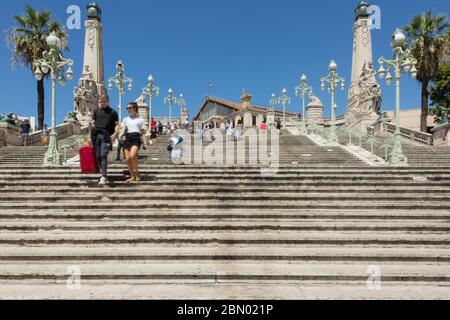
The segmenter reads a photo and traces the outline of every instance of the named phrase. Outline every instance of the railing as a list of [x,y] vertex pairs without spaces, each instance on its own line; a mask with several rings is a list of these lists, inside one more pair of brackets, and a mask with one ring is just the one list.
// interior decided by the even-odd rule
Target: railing
[[[422,144],[429,145],[433,145],[434,141],[432,136],[434,135],[426,133],[405,128],[400,128],[400,133],[402,137],[408,140]],[[368,129],[368,134],[375,134],[377,127],[382,132],[393,134],[395,134],[396,130],[396,125],[392,123],[386,122],[379,122],[376,126],[370,127]]]
[[[76,124],[69,122],[70,123],[66,123],[56,126],[57,140],[61,140],[69,137],[75,134],[79,134],[82,133],[82,130],[78,124]],[[39,146],[43,145],[42,140],[42,136],[43,130],[41,130],[33,133],[29,135],[28,140],[28,145],[35,146]],[[51,130],[50,128],[49,132],[49,134]]]
[[364,133],[358,130],[350,128],[338,129],[338,130],[348,135],[348,145],[356,145],[365,150],[369,152],[374,156],[381,157],[387,162],[389,157],[389,152],[393,147],[393,142],[373,135]]
[[58,147],[63,151],[63,163],[67,164],[67,154],[69,149],[73,149],[74,148],[79,149],[86,139],[87,138],[81,137],[72,142],[73,143],[63,144]]

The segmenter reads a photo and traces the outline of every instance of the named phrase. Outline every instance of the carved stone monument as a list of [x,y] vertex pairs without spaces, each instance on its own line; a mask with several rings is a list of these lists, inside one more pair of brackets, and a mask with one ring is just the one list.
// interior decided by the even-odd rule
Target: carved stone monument
[[74,90],[74,110],[78,119],[83,125],[87,125],[90,121],[93,113],[98,107],[98,101],[101,95],[107,94],[104,85],[104,72],[103,55],[102,38],[101,9],[96,3],[92,3],[87,6],[87,18],[85,23],[86,33],[85,37],[84,56],[83,74],[80,79],[77,86]]
[[347,127],[355,128],[365,133],[368,126],[372,125],[380,117],[381,95],[381,90],[376,80],[372,57],[371,24],[372,23],[369,12],[369,5],[366,1],[361,1],[356,9],[356,20],[354,26],[354,41],[353,48],[352,77],[348,97],[348,103],[346,115],[346,123]]
[[319,98],[317,98],[314,94],[312,90],[309,90],[309,91],[308,95],[311,102],[307,105],[306,110],[306,115],[307,123],[310,124],[314,124],[322,125],[324,124],[323,109],[323,105]]

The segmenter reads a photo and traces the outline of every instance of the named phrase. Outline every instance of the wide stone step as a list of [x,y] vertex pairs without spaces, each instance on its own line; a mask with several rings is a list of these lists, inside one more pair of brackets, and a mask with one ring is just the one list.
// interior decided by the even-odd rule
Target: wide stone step
[[123,193],[109,194],[102,193],[96,194],[89,193],[67,194],[53,194],[43,193],[32,195],[27,195],[14,193],[0,195],[0,204],[15,202],[25,203],[30,202],[37,204],[44,202],[66,202],[77,201],[81,203],[90,201],[95,202],[109,202],[114,205],[119,202],[124,205],[132,204],[133,201],[138,202],[146,202],[150,204],[157,201],[162,201],[191,202],[196,200],[201,201],[215,201],[216,203],[222,201],[257,201],[261,199],[265,199],[265,201],[278,201],[282,206],[284,202],[288,203],[310,201],[324,202],[341,201],[347,201],[347,205],[369,201],[383,202],[386,201],[396,201],[393,205],[402,204],[406,201],[417,202],[423,201],[425,204],[447,202],[450,209],[450,195],[439,195],[416,192],[409,192],[405,194],[391,193],[375,193],[365,194],[340,192],[328,193],[308,192],[310,193],[286,193],[281,190],[277,192],[269,193],[264,191],[242,192],[236,193],[234,189],[227,192],[217,190],[213,192],[183,191],[181,194],[175,190],[171,192],[140,192],[132,191]]
[[29,233],[25,232],[5,231],[0,234],[0,244],[21,245],[68,244],[98,244],[113,245],[126,243],[131,244],[159,244],[174,245],[193,244],[216,245],[247,245],[251,244],[268,245],[280,244],[293,245],[329,245],[333,246],[352,245],[383,245],[446,246],[450,245],[450,235],[446,234],[399,232],[356,232],[348,231],[344,232],[328,231],[322,231],[318,233],[314,231],[289,232],[257,231],[251,232],[247,231],[243,232],[213,232],[203,231],[187,233],[183,232],[169,232],[162,234],[156,231],[123,231],[119,232],[98,230],[94,232],[74,231],[55,232],[47,231],[33,232]]
[[300,214],[303,209],[376,209],[381,210],[402,209],[425,210],[450,210],[450,203],[418,200],[404,200],[392,202],[392,199],[379,200],[369,199],[355,199],[344,201],[338,198],[330,199],[321,202],[316,199],[306,200],[278,200],[274,201],[260,199],[244,201],[240,199],[216,198],[199,201],[194,199],[170,201],[167,198],[148,201],[142,200],[127,201],[125,202],[121,201],[115,202],[105,198],[103,202],[98,200],[80,202],[60,201],[53,203],[44,202],[4,203],[0,203],[0,211],[3,214],[10,210],[27,209],[43,210],[50,209],[73,210],[110,209],[114,209],[120,207],[127,207],[127,209],[136,209],[143,210],[150,207],[154,209],[189,209],[194,211],[200,209],[222,210],[235,209],[252,209],[257,210],[265,208],[271,208],[275,210],[286,209],[298,209]]
[[366,284],[357,284],[344,282],[334,283],[301,282],[301,286],[297,283],[274,284],[269,282],[260,281],[256,283],[230,283],[219,282],[211,284],[197,284],[193,283],[175,284],[162,283],[102,285],[85,283],[79,288],[72,290],[65,283],[57,284],[7,284],[0,284],[0,291],[4,299],[17,299],[17,297],[32,299],[91,299],[96,298],[120,300],[126,299],[155,299],[208,300],[212,297],[223,300],[232,300],[236,299],[253,300],[265,299],[270,300],[289,299],[293,300],[306,299],[318,299],[322,300],[339,299],[380,299],[393,300],[401,298],[414,300],[421,299],[431,300],[440,299],[449,300],[450,295],[448,287],[441,284],[432,284],[422,283],[418,284],[392,283],[384,281],[380,290],[369,290]]
[[39,219],[25,219],[12,221],[0,219],[0,231],[22,231],[26,232],[37,231],[92,231],[97,230],[102,231],[150,231],[173,232],[184,231],[188,232],[201,231],[260,231],[264,230],[281,231],[365,231],[395,232],[400,231],[425,232],[450,232],[450,220],[391,220],[393,221],[359,219],[343,221],[329,220],[324,219],[320,220],[290,220],[246,219],[223,221],[217,221],[216,219],[195,221],[186,221],[182,219],[155,220],[149,217],[145,220],[133,220],[81,221],[51,221]]
[[445,248],[436,247],[432,248],[426,247],[394,247],[390,246],[380,247],[356,246],[333,247],[315,246],[279,246],[275,245],[267,246],[258,246],[252,245],[243,247],[235,246],[195,246],[171,247],[158,245],[154,246],[131,246],[127,244],[112,247],[91,245],[86,246],[76,245],[67,246],[61,245],[48,245],[44,247],[0,246],[0,264],[24,262],[57,263],[80,263],[108,261],[137,261],[148,262],[152,261],[183,262],[205,261],[205,263],[217,261],[244,261],[254,263],[268,261],[285,261],[291,264],[308,262],[339,262],[343,263],[352,262],[383,262],[413,264],[428,262],[438,265],[447,265],[450,260],[450,252]]
[[224,219],[274,219],[281,220],[304,219],[320,220],[327,219],[333,219],[337,221],[358,219],[379,220],[391,221],[395,219],[402,220],[420,220],[422,221],[439,219],[448,221],[450,218],[450,211],[446,209],[414,208],[403,209],[391,208],[387,210],[378,210],[374,208],[368,208],[363,210],[356,208],[327,208],[314,209],[302,208],[301,210],[295,209],[279,209],[275,211],[271,208],[264,207],[257,210],[250,210],[239,208],[229,208],[225,211],[218,211],[207,208],[193,210],[190,208],[154,208],[152,206],[135,210],[124,207],[117,206],[113,208],[103,209],[80,210],[77,208],[58,208],[42,210],[38,211],[34,208],[29,208],[3,209],[0,213],[0,220],[13,219],[47,219],[68,221],[73,220],[126,219],[132,219],[136,220],[149,219],[158,220],[175,219],[196,220],[201,219],[206,220],[215,219],[219,220]]
[[[193,193],[200,194],[233,193],[270,194],[282,193],[285,194],[328,194],[333,193],[337,194],[344,193],[361,194],[400,194],[411,195],[417,193],[421,196],[428,195],[435,196],[439,193],[445,195],[450,193],[450,189],[444,189],[439,185],[429,185],[425,190],[419,186],[407,184],[400,186],[385,185],[383,186],[339,186],[333,187],[325,185],[312,185],[308,186],[302,185],[294,186],[290,185],[281,185],[277,187],[265,184],[260,185],[257,192],[254,192],[254,187],[249,185],[221,186],[202,185],[198,184],[194,191],[189,189],[183,192],[187,194]],[[155,193],[174,193],[174,187],[166,184],[158,184],[158,189],[153,185],[141,185],[137,188],[132,188],[123,185],[119,185],[108,189],[106,195],[104,187],[98,186],[86,186],[78,188],[76,192],[72,187],[63,186],[57,187],[48,186],[44,187],[40,186],[33,186],[25,185],[9,187],[3,192],[1,196],[5,197],[13,195],[16,197],[18,192],[31,196],[35,194],[41,194],[47,196],[80,196],[81,193],[91,196],[106,196],[120,194],[131,194],[135,195],[138,193],[144,196]]]
[[[369,277],[368,266],[364,264],[297,264],[293,265],[285,264],[272,264],[268,266],[257,264],[240,264],[236,263],[228,264],[143,264],[102,263],[104,264],[87,264],[78,266],[81,273],[80,279],[82,283],[97,281],[103,285],[110,283],[145,283],[162,281],[172,283],[194,282],[209,283],[243,281],[267,281],[276,283],[289,282],[296,282],[300,284],[304,281],[325,282],[353,282],[366,283]],[[450,266],[428,265],[417,265],[409,266],[401,264],[378,265],[382,272],[380,281],[406,283],[423,282],[441,284],[450,287]],[[7,281],[24,282],[31,281],[43,283],[62,283],[66,284],[70,276],[67,265],[49,264],[30,264],[26,266],[18,264],[0,264],[0,280],[3,284]]]

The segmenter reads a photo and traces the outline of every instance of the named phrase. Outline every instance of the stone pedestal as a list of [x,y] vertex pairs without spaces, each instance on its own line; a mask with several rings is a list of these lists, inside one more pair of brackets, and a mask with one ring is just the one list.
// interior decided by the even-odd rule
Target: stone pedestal
[[[448,123],[444,123],[433,128],[432,130],[434,146],[450,146],[450,130],[447,132]],[[444,139],[445,136],[445,141]]]
[[323,110],[323,106],[321,102],[317,100],[316,101],[312,101],[307,105],[306,110],[306,119],[308,124],[312,124],[315,123],[321,125],[325,124],[324,123]]
[[248,111],[244,113],[243,120],[243,124],[244,128],[249,128],[253,127],[253,120],[251,112]]
[[266,114],[267,124],[270,125],[275,125],[275,114],[274,110],[268,110]]

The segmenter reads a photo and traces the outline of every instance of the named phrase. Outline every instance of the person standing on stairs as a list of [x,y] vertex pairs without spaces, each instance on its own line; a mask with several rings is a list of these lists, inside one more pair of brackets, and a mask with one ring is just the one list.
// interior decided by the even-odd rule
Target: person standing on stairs
[[276,127],[280,135],[281,135],[281,131],[282,125],[281,120],[278,118],[276,122]]
[[125,159],[126,159],[130,175],[130,179],[127,180],[127,182],[132,183],[136,183],[141,181],[141,177],[139,173],[138,164],[138,153],[140,148],[143,143],[145,147],[145,140],[146,126],[144,120],[139,116],[138,111],[138,104],[134,102],[130,102],[127,107],[128,113],[129,111],[129,116],[124,119],[122,124],[122,128],[125,129],[126,134],[126,138],[123,144],[124,145]]
[[107,95],[103,95],[100,99],[100,107],[93,113],[92,124],[90,127],[90,134],[95,153],[96,160],[101,170],[101,177],[98,185],[106,185],[108,182],[107,176],[108,158],[108,154],[113,141],[117,138],[120,128],[118,113],[109,106],[109,98]]
[[29,121],[30,120],[26,120],[21,124],[20,129],[20,137],[22,141],[22,146],[27,146],[28,144],[28,140],[31,129],[31,127]]

